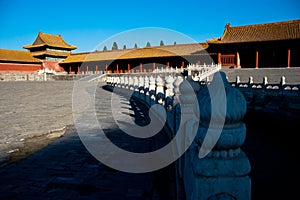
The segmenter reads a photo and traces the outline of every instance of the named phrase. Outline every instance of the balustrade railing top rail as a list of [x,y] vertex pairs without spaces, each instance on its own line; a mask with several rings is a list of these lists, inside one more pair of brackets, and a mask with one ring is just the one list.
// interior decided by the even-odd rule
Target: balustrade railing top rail
[[[107,76],[107,82],[111,83],[115,81],[119,83],[120,83],[120,80],[118,80],[121,76],[125,76],[131,74],[135,74],[136,76],[151,75],[155,76],[159,75],[163,77],[164,77],[169,74],[182,74],[186,75],[190,77],[195,81],[199,81],[208,80],[208,77],[212,76],[213,74],[217,72],[221,69],[221,65],[219,64],[215,64],[207,65],[204,63],[203,65],[193,64],[189,64],[186,68],[168,67],[157,68],[151,72],[146,72],[126,73],[108,73]],[[114,77],[116,78],[111,78]]]

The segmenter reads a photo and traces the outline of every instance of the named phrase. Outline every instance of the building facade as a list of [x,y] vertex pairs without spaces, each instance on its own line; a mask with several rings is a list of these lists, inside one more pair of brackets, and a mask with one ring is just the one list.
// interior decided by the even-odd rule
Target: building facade
[[110,50],[85,53],[80,53],[72,54],[65,59],[60,64],[65,70],[71,73],[87,73],[90,71],[104,71],[112,73],[141,72],[149,72],[161,67],[184,67],[190,63],[207,63],[211,64],[213,61],[210,56],[205,50],[207,44],[196,43],[194,44],[183,44],[151,47],[116,50]]
[[224,66],[248,68],[269,67],[300,67],[300,20],[292,20],[290,21],[242,26],[231,27],[229,23],[225,26],[224,34],[220,38],[212,39],[207,41],[208,46],[207,51],[211,53],[215,53],[219,56],[215,62],[220,63]]

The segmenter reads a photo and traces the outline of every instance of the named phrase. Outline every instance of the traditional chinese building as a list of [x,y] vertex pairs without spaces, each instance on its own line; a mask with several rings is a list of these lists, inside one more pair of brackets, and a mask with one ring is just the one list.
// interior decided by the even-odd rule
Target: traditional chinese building
[[69,44],[65,42],[61,35],[46,34],[46,33],[39,32],[37,37],[33,43],[34,44],[24,46],[23,48],[28,49],[30,52],[32,56],[41,60],[57,61],[57,62],[61,61],[66,58],[70,54],[72,50],[76,49],[78,47]]
[[289,21],[272,23],[241,26],[231,27],[229,23],[225,26],[224,34],[219,38],[206,41],[208,45],[207,51],[211,53],[217,53],[218,55],[216,62],[222,63],[222,66],[227,66],[247,68],[270,67],[289,67],[300,66],[300,20],[293,20]]
[[0,72],[3,73],[31,73],[39,70],[42,69],[42,62],[38,59],[34,58],[30,53],[31,52],[26,51],[12,50],[0,49]]
[[208,46],[204,43],[196,43],[192,44],[182,44],[161,46],[129,49],[105,51],[101,51],[85,53],[81,53],[71,54],[59,64],[68,72],[85,72],[102,70],[100,71],[121,72],[125,72],[132,71],[132,69],[137,72],[151,71],[161,66],[183,67],[190,63],[204,63],[211,64],[213,61],[210,56],[205,50]]
[[66,72],[58,63],[70,55],[71,51],[77,48],[76,46],[72,46],[65,42],[61,35],[56,35],[39,32],[37,37],[33,43],[34,44],[23,46],[30,51],[26,51],[10,50],[0,49],[0,73],[16,73],[14,72],[22,73],[35,73],[42,69],[43,70],[48,73],[55,73]]

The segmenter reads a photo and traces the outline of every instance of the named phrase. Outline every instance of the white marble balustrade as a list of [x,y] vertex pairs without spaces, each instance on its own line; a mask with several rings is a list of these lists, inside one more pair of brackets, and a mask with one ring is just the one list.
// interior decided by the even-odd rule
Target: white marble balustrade
[[[167,114],[166,125],[168,127],[167,132],[170,138],[177,137],[179,131],[183,133],[183,137],[173,146],[174,156],[181,156],[180,152],[184,152],[189,148],[185,155],[176,162],[177,168],[176,179],[183,181],[186,195],[186,199],[214,199],[221,191],[225,195],[232,196],[236,199],[250,199],[251,195],[251,182],[248,176],[250,169],[250,165],[246,156],[240,148],[244,141],[246,131],[244,123],[239,123],[246,112],[246,101],[241,93],[230,84],[227,81],[225,73],[218,76],[221,77],[225,88],[227,104],[232,106],[227,106],[227,111],[230,114],[218,114],[214,117],[226,116],[224,128],[219,130],[223,133],[220,136],[221,140],[217,141],[217,148],[212,147],[212,151],[203,158],[199,157],[200,151],[206,142],[211,140],[211,137],[206,138],[206,134],[209,129],[207,123],[210,123],[211,110],[205,108],[211,107],[209,99],[210,95],[207,88],[218,83],[214,80],[217,76],[213,76],[220,68],[220,65],[207,65],[189,65],[187,68],[188,73],[177,73],[176,69],[170,69],[157,71],[153,73],[127,74],[111,74],[107,75],[107,85],[112,88],[116,87],[123,93],[131,93],[132,97],[142,102],[150,107],[155,104],[159,104],[165,108]],[[203,86],[201,83],[212,76],[213,79]],[[212,94],[218,95],[223,91],[218,91]],[[267,78],[265,78],[263,83],[267,85]],[[222,90],[222,87],[214,87],[218,90]],[[238,80],[235,86],[240,84],[240,80]],[[220,122],[219,118],[213,121]],[[236,103],[236,99],[241,100]],[[193,137],[193,132],[197,135]],[[201,109],[201,118],[199,111]],[[204,167],[206,166],[215,166],[213,167]]]

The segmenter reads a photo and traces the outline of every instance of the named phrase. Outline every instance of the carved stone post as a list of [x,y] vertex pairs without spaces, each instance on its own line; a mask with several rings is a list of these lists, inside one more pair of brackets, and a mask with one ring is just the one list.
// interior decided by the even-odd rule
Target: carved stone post
[[281,87],[282,86],[286,84],[285,78],[286,80],[285,76],[282,76],[280,82]]
[[[240,148],[244,142],[246,134],[246,125],[241,121],[245,114],[247,108],[245,99],[242,93],[233,87],[227,82],[225,73],[215,73],[212,83],[201,90],[198,94],[198,100],[200,108],[200,120],[199,127],[195,141],[186,154],[184,170],[184,182],[187,200],[228,199],[232,200],[236,199],[251,200],[251,182],[248,175],[250,171],[250,164],[245,154]],[[221,81],[216,78],[216,75],[221,75]]]
[[170,76],[166,77],[166,97],[173,97],[174,93],[173,88],[174,90],[173,82],[174,84],[174,79],[173,77],[169,75]]
[[144,99],[144,78],[145,77],[141,76],[139,78],[139,83],[138,87],[140,99]]
[[236,76],[236,85],[237,87],[240,82],[240,77],[238,76]]
[[[167,118],[167,122],[171,128],[173,133],[174,129],[174,114],[173,105],[174,87],[174,80],[173,76],[169,75],[165,80],[166,84],[165,99],[165,109],[166,107],[168,117]],[[171,138],[173,136],[172,134]]]
[[113,86],[115,87],[117,84],[117,77],[115,75],[113,78]]
[[147,104],[149,102],[148,97],[149,99],[149,77],[146,75],[144,79],[144,92],[145,96],[144,94],[145,98],[144,100]]
[[134,90],[137,91],[138,91],[139,81],[138,77],[136,76],[135,75],[133,79],[134,83],[133,81]]
[[125,76],[124,81],[124,87],[125,89],[129,89],[129,83],[128,76]]
[[265,75],[265,77],[263,77],[263,82],[264,88],[268,83],[268,79]]
[[175,80],[174,83],[174,98],[173,102],[175,115],[174,124],[173,126],[174,130],[174,135],[175,135],[179,127],[180,123],[180,106],[180,102],[179,98],[181,94],[179,87],[181,83],[182,83],[184,79],[183,80],[182,76],[178,76]]
[[251,103],[253,100],[253,91],[252,87],[254,83],[253,78],[253,76],[249,76],[248,85],[247,89],[246,87],[243,93],[247,102],[247,105],[251,105]]
[[132,77],[133,76],[129,76],[128,81],[129,88],[130,90],[134,90],[134,81]]
[[118,76],[116,78],[116,85],[117,87],[121,87],[121,78],[122,77]]
[[120,87],[123,88],[124,88],[125,78],[126,77],[122,76],[120,78]]
[[180,94],[179,85],[183,82],[183,78],[180,76],[179,76],[175,79],[174,84],[174,102],[175,104],[179,103],[179,98]]
[[[175,123],[177,135],[179,133],[183,133],[183,138],[177,142],[177,149],[179,152],[186,148],[187,150],[183,156],[177,160],[176,165],[176,172],[177,178],[179,185],[177,186],[179,193],[178,195],[181,196],[180,185],[183,185],[186,183],[183,176],[184,174],[184,169],[185,165],[186,155],[189,151],[188,149],[192,143],[196,135],[199,124],[199,106],[197,100],[197,94],[200,89],[199,83],[191,80],[192,79],[187,79],[183,80],[179,78],[176,81],[174,85],[177,85],[180,81],[179,88],[175,88],[175,96],[179,91],[180,95],[177,96],[180,104],[176,104],[176,112],[175,117],[176,121]],[[191,185],[187,187],[191,187]]]
[[249,78],[249,85],[253,84],[253,77],[251,75]]
[[156,81],[156,95],[157,103],[162,104],[160,105],[164,105],[164,96],[165,98],[164,89],[164,83],[163,79],[159,76],[157,76]]
[[286,82],[285,78],[286,80],[285,76],[282,76],[280,82],[280,95],[283,95],[284,89],[283,88],[286,83]]
[[156,91],[155,78],[152,76],[150,76],[149,81],[150,83],[149,88],[149,92],[150,100],[149,105],[150,105],[154,104],[156,100],[155,91]]
[[139,78],[136,76],[134,76],[133,81],[133,86],[134,90],[133,88],[134,91],[133,96],[137,97],[138,99],[140,97],[139,88]]

